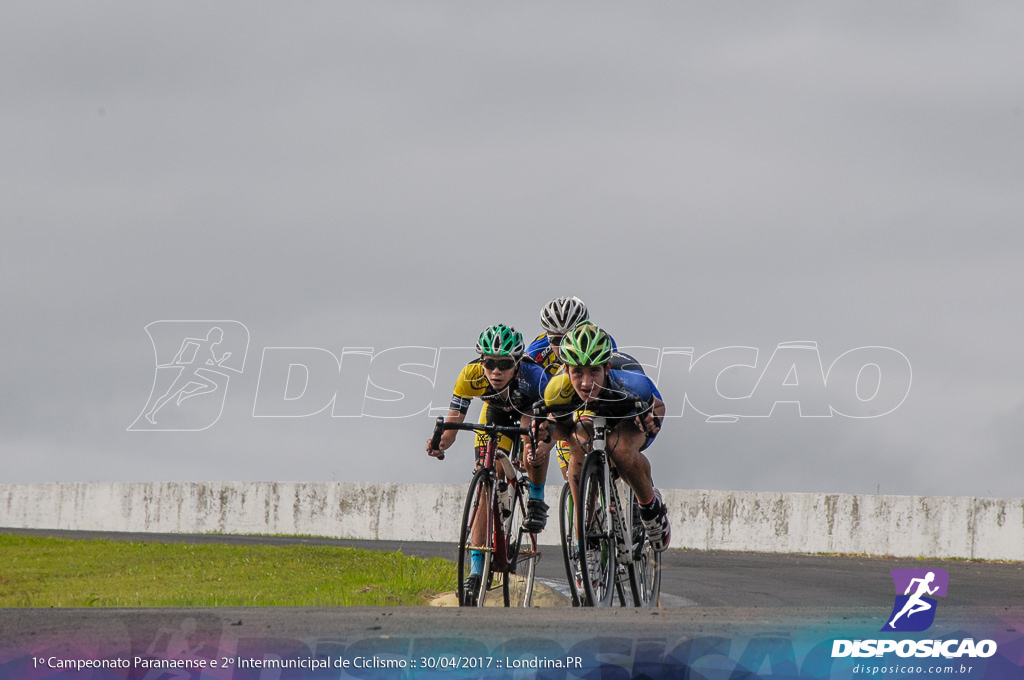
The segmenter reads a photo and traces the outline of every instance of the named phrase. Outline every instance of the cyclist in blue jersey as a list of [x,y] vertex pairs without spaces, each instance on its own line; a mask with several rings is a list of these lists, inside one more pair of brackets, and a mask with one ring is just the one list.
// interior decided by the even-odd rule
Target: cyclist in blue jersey
[[[577,325],[589,319],[587,307],[578,297],[557,297],[545,305],[540,312],[540,324],[545,332],[530,342],[525,353],[535,360],[552,376],[560,370],[562,363],[558,354],[558,347],[563,337]],[[612,346],[616,351],[614,338],[611,338]]]
[[[555,439],[566,439],[570,444],[569,482],[575,497],[583,461],[592,435],[591,416],[600,415],[608,419],[607,450],[622,479],[632,488],[640,505],[640,514],[653,548],[658,551],[666,550],[670,541],[670,528],[666,508],[659,491],[654,487],[649,459],[641,452],[649,447],[659,432],[665,408],[652,381],[640,372],[611,368],[613,352],[608,334],[591,323],[582,323],[568,334],[560,345],[560,354],[566,370],[550,379],[544,393],[545,405],[557,408],[540,427],[553,433],[546,442],[540,442],[535,451],[527,444],[527,460],[537,459],[545,462]],[[635,404],[639,401],[647,405],[642,415],[637,415]]]

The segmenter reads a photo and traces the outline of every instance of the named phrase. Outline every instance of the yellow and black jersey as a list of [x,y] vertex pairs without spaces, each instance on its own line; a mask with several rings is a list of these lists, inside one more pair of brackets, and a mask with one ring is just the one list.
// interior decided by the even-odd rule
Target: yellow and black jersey
[[504,397],[497,393],[487,380],[482,363],[482,359],[475,360],[466,365],[459,374],[454,387],[451,408],[463,413],[467,412],[472,398],[479,398],[493,408],[504,410],[514,410],[525,413],[542,397],[549,378],[544,369],[529,357],[523,357],[518,366],[516,375],[510,383],[508,391]]

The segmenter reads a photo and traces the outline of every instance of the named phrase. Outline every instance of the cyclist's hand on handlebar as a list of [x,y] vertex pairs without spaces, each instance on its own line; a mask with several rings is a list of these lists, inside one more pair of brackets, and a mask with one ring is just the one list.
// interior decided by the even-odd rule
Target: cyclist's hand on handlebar
[[648,436],[655,436],[660,430],[660,419],[655,416],[652,411],[648,411],[645,413],[637,416],[635,421],[639,428]]
[[535,448],[531,443],[524,444],[524,454],[523,459],[526,465],[537,467],[545,467],[547,464],[550,448],[541,443]]
[[445,455],[445,450],[451,446],[454,442],[455,430],[447,430],[441,437],[438,448],[431,450],[431,440],[427,440],[426,447],[426,452],[432,457],[438,458],[443,460]]
[[531,423],[534,429],[534,435],[537,441],[540,442],[547,443],[551,441],[551,431],[547,420],[535,420]]

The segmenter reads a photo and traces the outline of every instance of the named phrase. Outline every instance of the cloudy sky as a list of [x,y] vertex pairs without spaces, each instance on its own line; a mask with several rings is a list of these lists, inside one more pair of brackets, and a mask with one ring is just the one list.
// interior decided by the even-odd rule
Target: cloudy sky
[[[470,467],[472,439],[464,434],[444,463],[422,452],[432,423],[426,404],[443,407],[463,356],[452,350],[419,380],[377,361],[351,379],[314,361],[352,349],[468,348],[486,325],[505,321],[534,337],[539,308],[553,296],[577,294],[623,346],[637,346],[659,376],[663,348],[693,347],[694,368],[659,379],[674,411],[651,453],[656,484],[669,488],[1019,497],[1024,468],[1024,370],[1019,359],[1024,250],[1024,63],[1018,39],[1024,8],[1011,2],[911,3],[416,3],[6,3],[0,11],[0,308],[4,323],[0,433],[3,482],[142,480],[465,481]],[[185,338],[206,335],[212,324],[154,324],[182,320],[218,321],[235,345],[215,392],[161,408],[158,421],[196,428],[133,427],[181,370],[170,364]],[[337,404],[397,400],[390,384],[416,385],[389,417],[332,417],[328,402],[338,385]],[[780,343],[805,342],[793,372],[770,361]],[[734,401],[737,422],[707,422],[708,406]],[[326,388],[325,411],[280,416]],[[288,385],[274,379],[289,364],[305,366]],[[750,356],[757,359],[735,369],[710,358]]]

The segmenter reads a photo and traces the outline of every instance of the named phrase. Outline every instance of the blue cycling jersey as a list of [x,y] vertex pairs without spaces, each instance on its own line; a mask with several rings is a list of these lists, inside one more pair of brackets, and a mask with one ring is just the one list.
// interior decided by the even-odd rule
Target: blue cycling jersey
[[[632,356],[623,352],[614,351],[610,362],[612,370],[620,370],[636,372],[641,374],[646,375],[641,364]],[[656,385],[652,382],[654,395],[659,399],[663,399]]]

